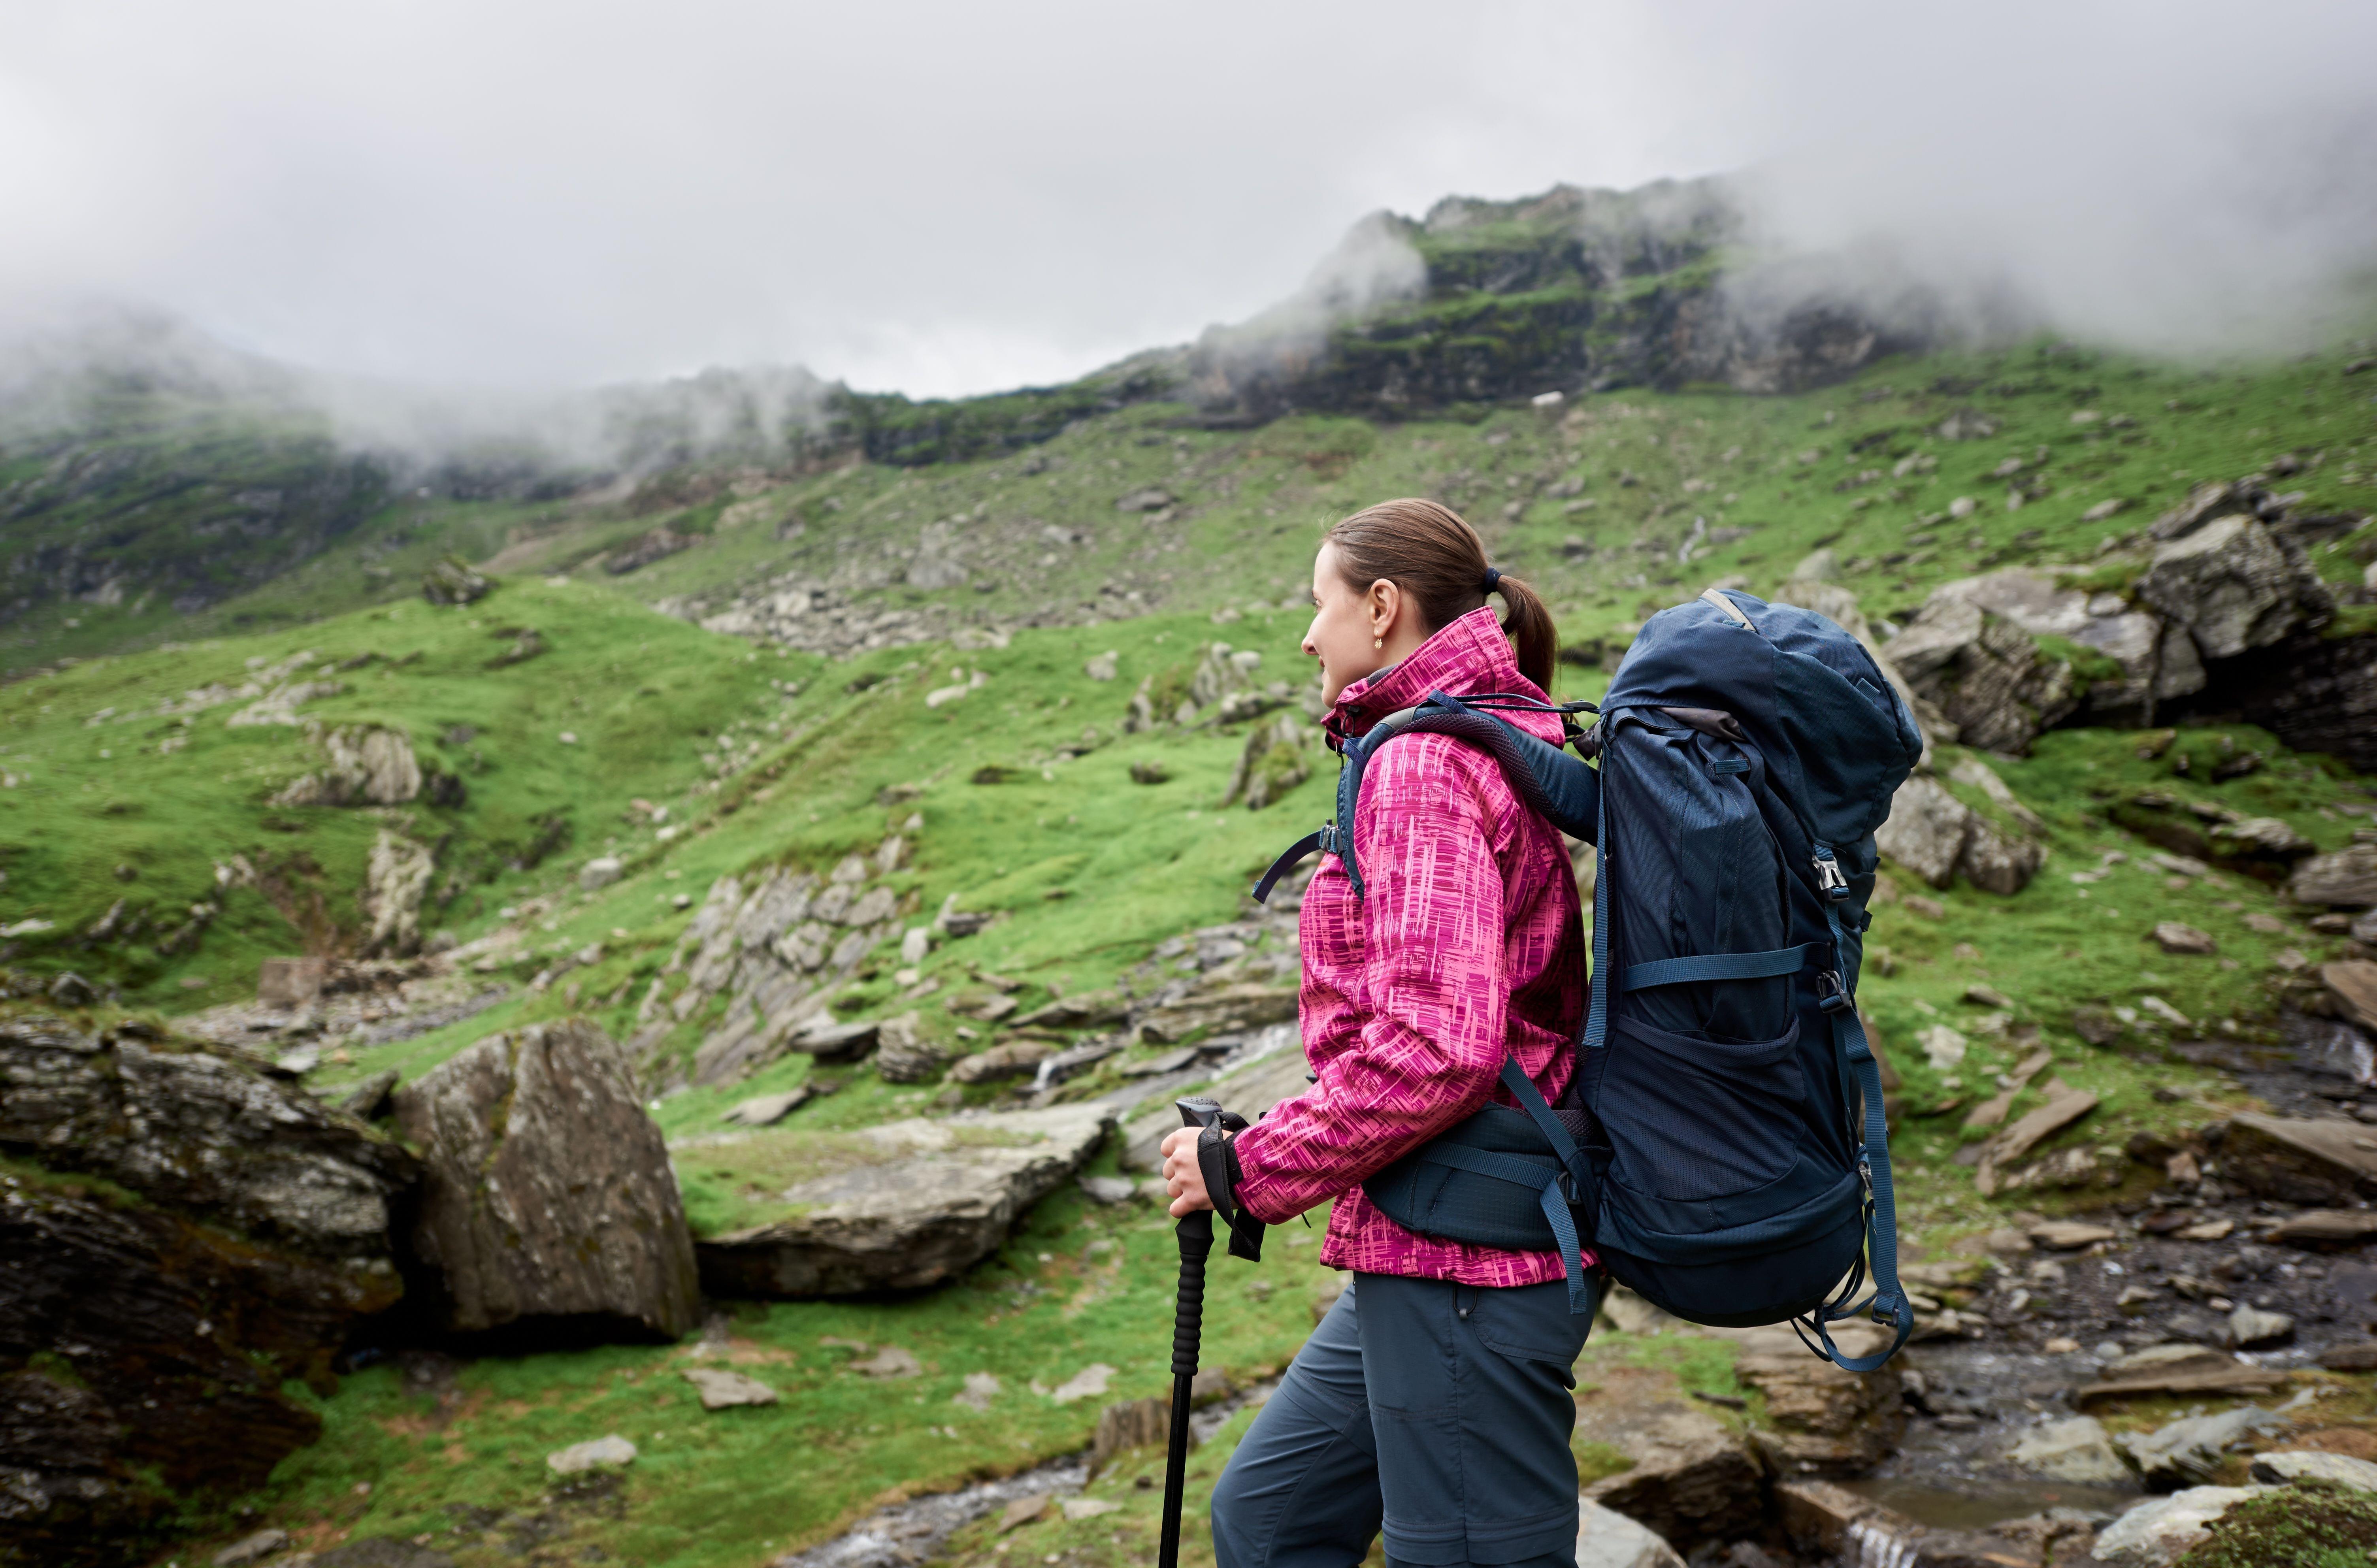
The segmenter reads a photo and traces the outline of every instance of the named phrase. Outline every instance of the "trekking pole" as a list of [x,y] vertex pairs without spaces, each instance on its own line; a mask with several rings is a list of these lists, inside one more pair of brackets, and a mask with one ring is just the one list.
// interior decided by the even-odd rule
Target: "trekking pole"
[[[1200,1209],[1180,1218],[1177,1225],[1180,1259],[1172,1358],[1173,1387],[1157,1568],[1177,1568],[1189,1432],[1190,1402],[1199,1359],[1206,1261],[1212,1247],[1212,1210]],[[1218,1124],[1224,1113],[1216,1102],[1198,1095],[1177,1100],[1185,1127],[1202,1128]]]

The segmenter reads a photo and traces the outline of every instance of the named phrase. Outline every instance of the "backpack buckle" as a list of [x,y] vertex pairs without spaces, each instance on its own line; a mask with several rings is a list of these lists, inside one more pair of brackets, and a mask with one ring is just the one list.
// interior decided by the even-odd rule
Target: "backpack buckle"
[[1818,971],[1818,984],[1822,994],[1819,1000],[1820,1009],[1828,1013],[1837,1012],[1850,1006],[1850,999],[1842,973],[1834,968]]
[[1820,853],[1812,858],[1817,876],[1819,891],[1831,899],[1837,900],[1846,898],[1850,892],[1849,884],[1836,858],[1827,853]]

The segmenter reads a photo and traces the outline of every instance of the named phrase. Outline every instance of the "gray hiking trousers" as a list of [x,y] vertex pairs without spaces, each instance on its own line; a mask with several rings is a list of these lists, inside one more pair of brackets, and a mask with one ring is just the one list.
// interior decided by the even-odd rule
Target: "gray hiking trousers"
[[1218,1568],[1355,1568],[1382,1528],[1390,1565],[1573,1568],[1579,1481],[1570,1442],[1575,1418],[1572,1368],[1591,1319],[1571,1314],[1564,1282],[1499,1289],[1381,1275],[1358,1274],[1300,1352],[1229,1462],[1212,1495],[1212,1529]]

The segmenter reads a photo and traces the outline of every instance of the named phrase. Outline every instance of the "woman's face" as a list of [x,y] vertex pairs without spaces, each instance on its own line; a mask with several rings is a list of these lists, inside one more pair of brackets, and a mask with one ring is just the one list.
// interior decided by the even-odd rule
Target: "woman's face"
[[[1333,703],[1346,686],[1398,660],[1403,654],[1404,607],[1398,585],[1387,581],[1360,590],[1348,583],[1339,566],[1334,545],[1324,544],[1316,556],[1311,592],[1316,614],[1302,643],[1304,652],[1319,660],[1322,668],[1324,702]],[[1373,645],[1382,640],[1384,648]]]

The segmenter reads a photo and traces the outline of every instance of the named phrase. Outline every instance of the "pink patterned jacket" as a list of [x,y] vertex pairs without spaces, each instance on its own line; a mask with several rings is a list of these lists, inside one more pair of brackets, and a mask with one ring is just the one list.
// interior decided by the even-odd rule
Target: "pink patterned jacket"
[[[1563,1278],[1559,1253],[1510,1251],[1426,1237],[1397,1225],[1369,1203],[1359,1183],[1496,1097],[1510,1103],[1496,1081],[1507,1048],[1549,1100],[1566,1089],[1585,1001],[1580,901],[1562,837],[1512,793],[1490,756],[1450,736],[1415,734],[1387,744],[1368,764],[1352,833],[1368,895],[1357,899],[1340,860],[1328,856],[1308,884],[1301,912],[1301,1037],[1318,1082],[1236,1138],[1238,1203],[1272,1224],[1335,1198],[1321,1263],[1354,1270],[1504,1287]],[[1327,721],[1337,733],[1355,735],[1438,689],[1456,696],[1494,691],[1544,695],[1522,676],[1493,613],[1482,607],[1439,630],[1404,663],[1348,686]],[[1558,745],[1557,719],[1504,713],[1524,728]]]

